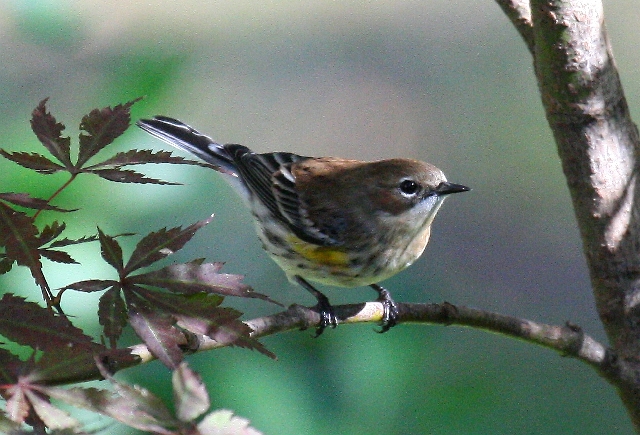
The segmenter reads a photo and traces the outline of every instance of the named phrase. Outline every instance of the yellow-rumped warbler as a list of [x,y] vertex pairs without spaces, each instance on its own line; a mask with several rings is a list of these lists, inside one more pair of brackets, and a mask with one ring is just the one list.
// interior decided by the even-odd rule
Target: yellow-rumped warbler
[[337,321],[327,297],[310,284],[307,280],[339,287],[370,286],[380,294],[378,299],[385,307],[381,332],[386,331],[396,323],[398,313],[396,305],[388,291],[376,283],[394,275],[409,266],[421,256],[429,240],[431,224],[446,195],[470,190],[466,186],[449,183],[441,170],[431,164],[409,159],[395,159],[367,162],[329,157],[311,158],[283,152],[256,154],[245,146],[233,144],[221,145],[178,120],[158,115],[155,119],[138,121],[136,125],[154,136],[176,147],[190,152],[207,162],[221,167],[228,180],[246,201],[256,221],[258,234],[265,249],[291,280],[298,283],[314,295],[318,302],[317,308],[322,318],[317,335],[327,326],[336,327]]

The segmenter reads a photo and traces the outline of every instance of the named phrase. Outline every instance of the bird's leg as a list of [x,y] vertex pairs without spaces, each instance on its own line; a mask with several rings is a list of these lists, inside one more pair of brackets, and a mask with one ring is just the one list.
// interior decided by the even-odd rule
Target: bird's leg
[[320,315],[321,320],[319,325],[316,329],[316,337],[320,336],[328,325],[334,329],[337,325],[337,318],[331,305],[327,297],[308,282],[301,277],[296,275],[295,278],[296,282],[312,294],[316,298],[317,302],[316,308]]
[[371,284],[370,287],[374,289],[378,293],[378,297],[377,301],[383,303],[383,315],[381,325],[382,327],[379,333],[387,332],[390,328],[396,325],[399,315],[397,306],[395,302],[392,298],[388,290],[377,284]]

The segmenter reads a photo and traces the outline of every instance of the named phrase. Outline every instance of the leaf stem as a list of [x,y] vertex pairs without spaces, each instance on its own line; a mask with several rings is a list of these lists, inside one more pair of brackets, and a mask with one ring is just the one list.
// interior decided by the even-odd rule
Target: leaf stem
[[[66,188],[67,188],[76,177],[78,173],[72,173],[70,178],[60,187],[47,199],[47,203],[49,203],[57,196]],[[44,209],[40,209],[38,210],[37,210],[33,217],[34,221],[36,219],[43,210]]]

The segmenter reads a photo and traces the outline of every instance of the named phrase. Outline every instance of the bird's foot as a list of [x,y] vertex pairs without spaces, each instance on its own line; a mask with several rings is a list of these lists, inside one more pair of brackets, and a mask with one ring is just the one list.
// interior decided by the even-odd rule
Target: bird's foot
[[317,301],[317,303],[314,308],[320,315],[320,322],[316,329],[315,338],[321,335],[326,327],[334,328],[339,324],[333,308],[326,296],[312,285],[300,276],[296,276],[295,278],[298,283],[315,297]]
[[378,292],[378,296],[377,301],[383,304],[383,314],[381,322],[381,328],[378,332],[383,334],[397,324],[399,316],[397,305],[391,296],[388,290],[377,284],[371,284],[371,287]]
[[318,337],[323,333],[325,328],[328,327],[334,328],[338,325],[338,321],[333,308],[328,299],[323,294],[317,298],[318,302],[314,307],[314,310],[318,312],[320,316],[320,324],[316,328],[316,332],[314,337]]

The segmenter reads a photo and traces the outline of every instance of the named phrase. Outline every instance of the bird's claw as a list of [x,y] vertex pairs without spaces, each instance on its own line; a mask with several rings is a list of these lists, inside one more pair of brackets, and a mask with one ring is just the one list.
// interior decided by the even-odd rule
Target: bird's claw
[[376,285],[374,288],[379,293],[379,297],[377,299],[378,302],[382,303],[383,307],[383,314],[381,322],[381,328],[377,333],[384,333],[390,330],[394,326],[396,325],[399,317],[399,313],[397,305],[391,296],[389,292],[385,288]]
[[314,309],[319,313],[320,317],[320,322],[316,329],[316,333],[314,337],[319,337],[323,333],[325,328],[328,327],[335,328],[338,323],[337,315],[336,317],[333,306],[328,302],[330,301],[326,298],[318,298],[318,302]]

